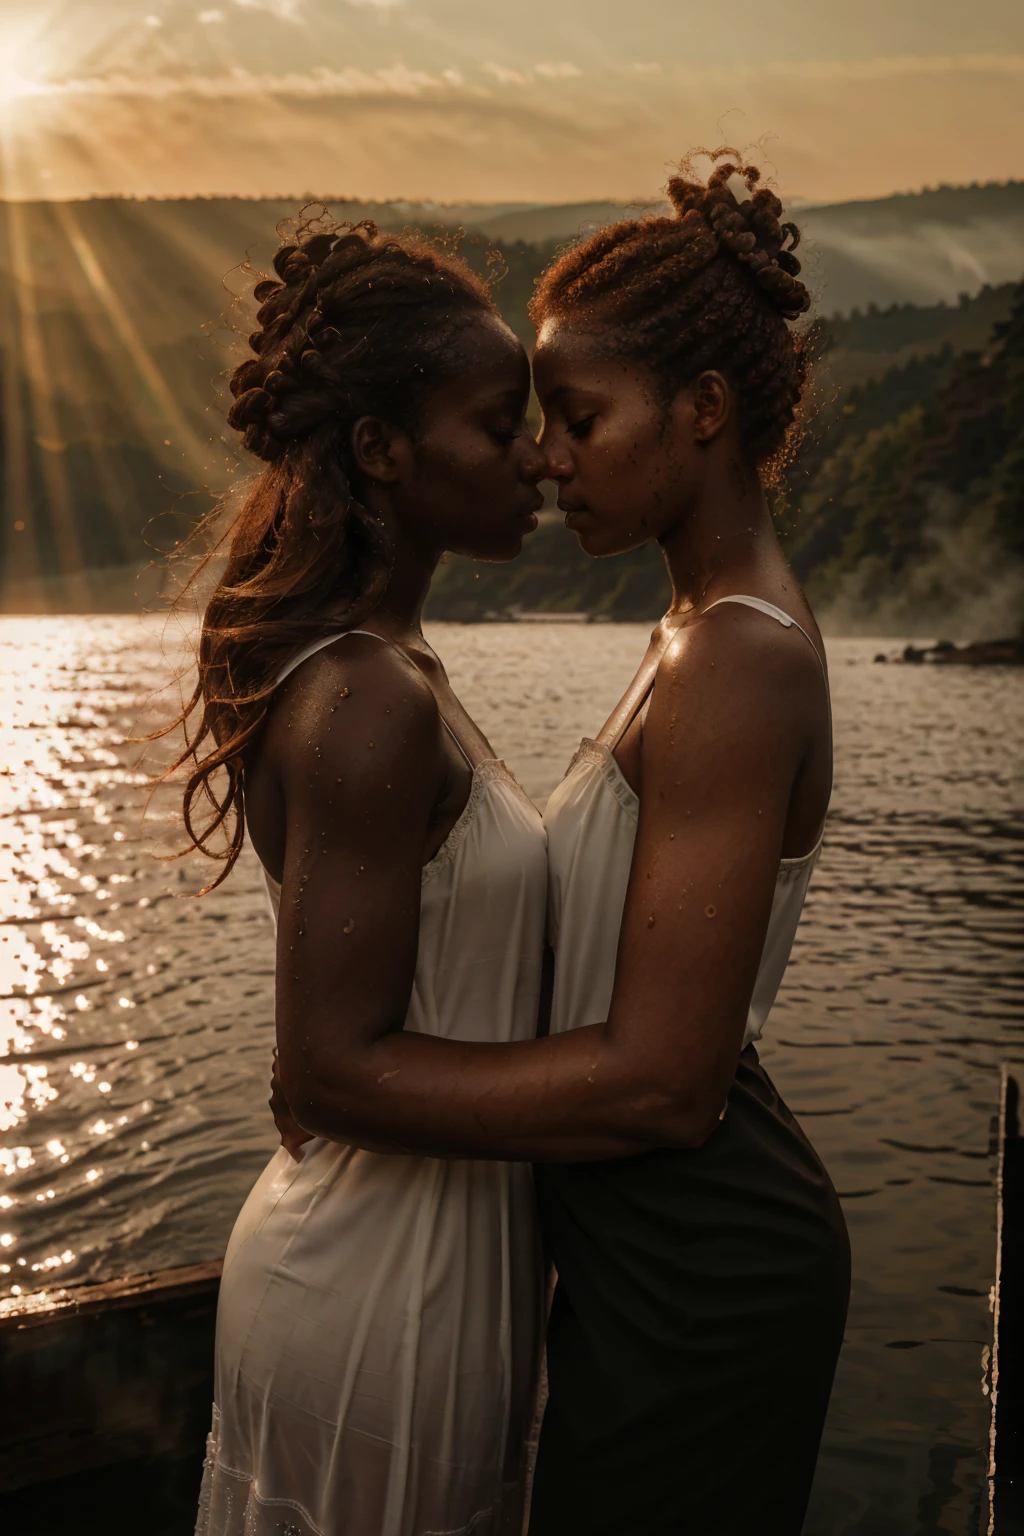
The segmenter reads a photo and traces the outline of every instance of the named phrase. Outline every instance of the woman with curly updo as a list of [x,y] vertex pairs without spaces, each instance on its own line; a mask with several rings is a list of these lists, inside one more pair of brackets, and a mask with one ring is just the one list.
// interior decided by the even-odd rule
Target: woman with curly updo
[[775,537],[764,489],[785,459],[805,378],[803,347],[789,324],[810,307],[793,250],[800,236],[756,171],[722,150],[706,187],[686,161],[667,188],[676,216],[618,223],[563,256],[542,278],[531,309],[539,334],[533,374],[544,413],[543,444],[567,522],[588,554],[607,557],[656,539],[664,554],[674,594],[632,684],[594,741],[586,739],[547,806],[550,926],[557,957],[550,1031],[569,1061],[588,1062],[594,1102],[626,1077],[657,1124],[667,1103],[679,1119],[672,1149],[591,1163],[548,1162],[536,1171],[542,1226],[559,1277],[547,1335],[550,1390],[534,1489],[530,1536],[691,1536],[797,1536],[802,1528],[849,1300],[849,1247],[838,1199],[817,1156],[758,1061],[755,1045],[780,986],[821,842],[832,777],[831,711],[822,636]]

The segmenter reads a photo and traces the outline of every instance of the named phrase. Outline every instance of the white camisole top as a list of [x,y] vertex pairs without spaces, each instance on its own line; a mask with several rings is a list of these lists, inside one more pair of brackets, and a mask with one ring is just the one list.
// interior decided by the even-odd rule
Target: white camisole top
[[[306,1143],[299,1163],[279,1148],[248,1197],[233,1230],[225,1260],[218,1315],[213,1419],[196,1536],[521,1536],[526,1443],[534,1406],[543,1317],[543,1288],[531,1169],[527,1164],[380,1154],[318,1139]],[[536,1033],[546,906],[545,834],[540,816],[501,761],[477,763],[468,802],[443,847],[423,868],[418,953],[405,1029],[448,1038],[499,1043],[532,1038]],[[296,655],[282,677],[339,636],[335,633]],[[266,877],[275,915],[281,887]]]
[[[556,958],[550,1029],[552,1033],[602,1022],[608,1017],[614,983],[619,937],[636,835],[639,800],[621,773],[610,747],[586,737],[548,802],[544,818],[548,837],[549,901],[549,934]],[[811,876],[821,850],[821,837],[813,849],[802,857],[781,860],[768,927],[744,1032],[743,1047],[759,1039],[786,970]],[[734,595],[709,605],[705,612],[723,602],[741,603],[803,633],[820,661],[821,657],[803,627],[774,605],[750,595]]]

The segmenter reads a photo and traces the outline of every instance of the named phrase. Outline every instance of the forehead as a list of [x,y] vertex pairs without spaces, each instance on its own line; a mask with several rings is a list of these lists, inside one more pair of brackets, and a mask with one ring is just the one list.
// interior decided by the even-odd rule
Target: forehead
[[455,341],[452,374],[444,387],[458,392],[469,386],[476,389],[486,386],[517,390],[529,389],[529,362],[522,344],[503,320],[494,315],[479,314],[461,328]]
[[616,356],[612,336],[598,327],[569,326],[558,320],[549,320],[542,325],[533,359],[533,375],[538,394],[543,399],[560,390],[621,391],[632,386],[641,386],[645,370],[636,363]]

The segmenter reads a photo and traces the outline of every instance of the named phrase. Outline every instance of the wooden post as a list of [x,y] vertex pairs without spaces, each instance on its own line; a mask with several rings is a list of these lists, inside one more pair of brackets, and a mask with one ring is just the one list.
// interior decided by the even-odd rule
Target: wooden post
[[991,1368],[991,1415],[989,1473],[989,1513],[988,1536],[1024,1536],[1024,1142],[1021,1137],[1019,1087],[1016,1079],[1004,1065],[1001,1078],[998,1139],[996,1272],[993,1293],[993,1342]]

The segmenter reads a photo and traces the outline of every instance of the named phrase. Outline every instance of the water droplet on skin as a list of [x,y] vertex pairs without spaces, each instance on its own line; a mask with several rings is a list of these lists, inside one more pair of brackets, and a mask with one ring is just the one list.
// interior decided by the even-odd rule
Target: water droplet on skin
[[655,916],[653,914],[649,916],[647,924],[648,929],[654,928],[656,920]]
[[344,699],[350,697],[350,688],[347,686],[340,691],[339,698]]
[[369,749],[374,747],[374,743],[375,742],[371,741],[368,744]]
[[705,909],[705,915],[709,918],[714,918],[717,914],[717,909],[714,905],[710,904]]
[[343,928],[343,933],[347,935],[353,932],[355,925],[354,919],[350,918]]
[[675,836],[675,834],[670,832],[669,836],[669,840],[674,840]]

